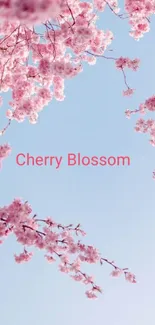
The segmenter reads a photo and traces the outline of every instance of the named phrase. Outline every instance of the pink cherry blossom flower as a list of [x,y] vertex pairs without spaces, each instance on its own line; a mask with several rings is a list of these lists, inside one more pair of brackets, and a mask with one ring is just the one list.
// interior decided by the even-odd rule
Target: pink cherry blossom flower
[[124,91],[123,90],[123,95],[126,96],[131,96],[135,91],[135,89],[132,89],[130,88],[128,89]]
[[127,117],[129,120],[131,116],[131,112],[128,108],[125,112],[126,117]]
[[119,277],[121,274],[122,276],[123,270],[117,268],[115,269],[111,272],[111,276],[114,277]]
[[25,251],[24,252],[17,256],[15,253],[15,261],[18,263],[29,262],[31,258],[33,255],[32,253],[29,253]]
[[136,283],[136,280],[135,275],[129,272],[125,272],[125,277],[128,282],[132,283]]
[[97,297],[93,291],[91,290],[85,292],[86,296],[90,299],[96,299]]

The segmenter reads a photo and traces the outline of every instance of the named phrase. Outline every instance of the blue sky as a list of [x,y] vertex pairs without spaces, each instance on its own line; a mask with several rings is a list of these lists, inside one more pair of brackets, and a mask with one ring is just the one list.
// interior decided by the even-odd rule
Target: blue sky
[[[136,73],[128,71],[128,81],[132,87],[137,89],[135,95],[131,98],[123,98],[122,93],[124,85],[121,73],[116,70],[113,62],[101,59],[93,67],[85,66],[84,72],[74,79],[67,81],[65,90],[66,98],[64,102],[53,102],[41,112],[38,124],[30,125],[27,121],[20,124],[14,122],[6,134],[1,143],[9,142],[13,148],[12,155],[4,162],[0,177],[1,192],[0,199],[0,206],[8,205],[16,197],[21,197],[32,205],[34,212],[41,218],[51,215],[55,220],[66,224],[74,222],[76,224],[80,222],[87,233],[86,242],[95,245],[105,257],[115,260],[120,267],[128,267],[136,274],[138,282],[135,286],[125,282],[124,278],[116,279],[109,277],[111,270],[107,265],[103,267],[89,265],[88,272],[96,276],[97,283],[101,285],[105,294],[95,301],[88,300],[84,294],[84,287],[58,272],[56,265],[50,265],[45,261],[42,253],[37,253],[30,263],[19,265],[14,262],[13,254],[20,252],[20,248],[13,237],[8,238],[5,243],[0,249],[1,259],[1,281],[0,316],[2,325],[53,324],[95,325],[94,323],[110,325],[144,325],[148,323],[153,325],[155,320],[154,301],[155,283],[154,279],[155,259],[154,255],[155,237],[154,204],[155,184],[152,178],[152,172],[155,167],[155,151],[148,142],[148,136],[134,133],[135,115],[130,121],[125,118],[124,111],[128,108],[134,109],[147,98],[154,94],[155,80],[155,58],[154,32],[155,22],[152,23],[152,31],[146,35],[140,42],[136,42],[128,35],[129,27],[126,21],[119,20],[107,10],[105,14],[101,15],[99,26],[104,29],[111,29],[114,33],[115,38],[111,47],[116,57],[120,56],[139,57],[141,61],[141,69]],[[122,155],[128,155],[131,159],[131,167],[75,167],[71,168],[64,164],[58,171],[50,167],[20,167],[16,165],[16,155],[21,152],[42,156],[49,155],[65,156],[70,152],[79,152],[83,155],[115,156]],[[8,94],[5,94],[5,103],[0,112],[0,128],[5,124],[5,111],[8,105]]]

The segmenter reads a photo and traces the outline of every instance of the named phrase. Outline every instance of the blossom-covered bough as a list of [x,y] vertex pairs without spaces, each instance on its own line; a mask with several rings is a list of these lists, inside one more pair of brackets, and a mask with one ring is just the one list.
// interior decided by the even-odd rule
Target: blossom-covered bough
[[[132,60],[128,58],[112,58],[103,55],[113,40],[113,35],[111,31],[107,31],[99,30],[96,23],[98,16],[96,10],[103,11],[107,1],[96,1],[92,3],[74,0],[31,1],[24,0],[16,1],[0,1],[2,23],[0,26],[0,86],[1,93],[6,92],[11,90],[12,95],[12,99],[9,103],[10,107],[5,114],[10,121],[15,120],[22,123],[27,117],[32,124],[37,122],[39,112],[54,99],[61,101],[65,99],[64,90],[64,83],[65,79],[72,78],[83,71],[82,63],[95,64],[97,57],[101,57],[114,60],[117,68],[121,70],[123,74],[125,84],[127,88],[124,92],[124,95],[131,95],[134,90],[129,87],[126,80],[125,69],[127,68],[137,70],[139,63],[138,59]],[[113,11],[117,14],[118,10],[115,1],[109,1],[108,4]],[[42,24],[41,33],[37,32],[37,25]],[[6,130],[6,126],[1,132],[3,135]],[[2,97],[0,103],[2,106]]]
[[[33,124],[37,122],[39,114],[53,99],[60,101],[65,99],[64,87],[66,79],[76,77],[83,69],[83,63],[86,62],[90,65],[94,65],[99,58],[114,61],[116,67],[122,74],[125,86],[123,96],[131,96],[135,90],[130,87],[127,81],[126,70],[131,69],[135,72],[139,67],[139,58],[120,57],[116,58],[105,54],[113,39],[113,32],[100,30],[97,26],[98,15],[107,8],[121,20],[127,19],[131,27],[130,34],[135,40],[139,40],[150,28],[150,17],[155,14],[155,0],[130,0],[120,1],[120,5],[124,6],[122,14],[118,6],[117,0],[95,0],[91,2],[76,0],[0,0],[0,106],[3,105],[2,93],[11,92],[12,97],[6,112],[7,122],[0,132],[0,135],[4,135],[13,120],[23,123],[26,118]],[[90,285],[92,287],[85,292],[90,299],[96,297],[96,292],[102,291],[94,282],[93,278],[83,273],[80,265],[85,262],[89,263],[106,262],[114,268],[112,275],[117,276],[123,273],[128,281],[135,283],[135,276],[126,269],[122,269],[101,256],[94,247],[82,244],[79,240],[75,240],[79,234],[84,235],[79,224],[75,229],[72,225],[66,226],[59,225],[49,218],[39,221],[35,216],[31,217],[31,209],[27,202],[23,203],[16,199],[11,205],[0,209],[0,235],[2,239],[12,233],[16,236],[17,241],[24,245],[24,251],[18,256],[14,256],[17,263],[30,260],[32,254],[28,252],[26,246],[33,246],[46,251],[46,257],[49,262],[54,262],[56,258],[60,259],[60,270],[71,275],[73,279]],[[147,120],[140,118],[136,124],[135,131],[150,134],[150,143],[155,146],[155,121],[151,119]],[[125,110],[127,118],[136,113],[143,114],[149,111],[155,111],[155,96],[148,99],[135,110]],[[0,144],[0,168],[4,158],[8,157],[12,148],[7,144]],[[40,231],[40,223],[45,225]],[[74,256],[75,260],[70,259]]]
[[79,237],[87,235],[81,228],[79,223],[76,227],[71,224],[65,226],[56,222],[50,217],[43,219],[38,219],[37,216],[32,214],[32,209],[28,203],[29,202],[23,202],[19,199],[15,199],[13,203],[0,209],[0,229],[1,245],[5,238],[12,234],[16,237],[17,242],[23,246],[23,251],[19,255],[15,255],[15,261],[18,263],[27,262],[32,258],[33,252],[29,252],[29,249],[36,248],[40,250],[44,250],[47,261],[51,263],[56,262],[58,259],[59,264],[58,266],[60,271],[67,274],[76,281],[81,282],[88,287],[86,291],[87,298],[97,298],[97,294],[102,292],[101,287],[96,284],[93,277],[87,274],[82,271],[82,264],[87,263],[93,264],[100,263],[101,265],[105,262],[111,265],[113,269],[111,274],[114,278],[124,274],[126,280],[132,283],[136,283],[135,275],[128,271],[128,267],[122,269],[116,266],[112,260],[112,262],[107,259],[102,257],[98,250],[92,246],[85,245]]

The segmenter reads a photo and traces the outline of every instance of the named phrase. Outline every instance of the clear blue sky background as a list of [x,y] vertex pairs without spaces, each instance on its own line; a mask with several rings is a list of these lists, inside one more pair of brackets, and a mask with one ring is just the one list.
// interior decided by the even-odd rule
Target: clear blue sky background
[[[14,122],[2,140],[2,143],[9,142],[13,148],[12,155],[3,163],[3,169],[0,174],[0,206],[10,204],[14,197],[20,197],[29,201],[35,211],[41,218],[51,215],[58,221],[63,223],[80,222],[87,233],[86,242],[94,245],[102,252],[104,256],[114,260],[122,267],[128,267],[136,274],[138,282],[136,286],[125,282],[124,278],[116,279],[109,277],[111,270],[107,264],[103,267],[90,265],[87,270],[96,276],[97,281],[103,288],[105,294],[95,301],[87,300],[84,294],[85,287],[73,281],[66,275],[59,273],[55,264],[51,265],[46,262],[41,252],[36,254],[30,263],[19,265],[14,262],[13,254],[21,251],[13,237],[6,240],[5,244],[0,247],[1,262],[0,275],[1,273],[0,312],[1,324],[8,325],[46,324],[89,325],[99,324],[114,325],[153,325],[155,321],[155,283],[154,279],[155,261],[154,253],[155,241],[154,199],[155,195],[155,184],[152,178],[152,172],[155,167],[155,151],[148,142],[148,136],[137,134],[133,130],[137,116],[128,121],[123,114],[126,108],[135,108],[148,97],[154,94],[155,84],[155,56],[154,33],[155,23],[152,23],[152,31],[139,42],[134,41],[128,34],[129,27],[126,21],[119,20],[107,10],[99,22],[100,28],[113,30],[115,38],[111,46],[116,57],[120,56],[139,57],[141,61],[141,69],[136,73],[128,71],[128,81],[132,87],[137,89],[135,95],[131,99],[122,97],[123,83],[122,74],[115,70],[113,62],[102,59],[98,60],[97,65],[92,67],[86,66],[82,74],[66,83],[66,98],[64,102],[53,101],[41,114],[37,125],[30,125],[27,121],[21,124]],[[83,155],[115,155],[128,155],[131,159],[131,167],[77,167],[71,168],[64,164],[58,171],[51,167],[20,167],[16,165],[15,159],[19,152],[28,152],[33,155],[61,155],[66,157],[68,152],[79,152]],[[6,93],[5,103],[0,113],[0,127],[5,124],[5,111],[7,107],[8,98]]]

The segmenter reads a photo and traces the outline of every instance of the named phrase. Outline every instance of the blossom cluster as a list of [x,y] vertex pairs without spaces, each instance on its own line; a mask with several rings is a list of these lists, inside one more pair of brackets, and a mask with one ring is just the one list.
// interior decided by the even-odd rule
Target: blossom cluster
[[[150,136],[149,142],[150,142],[152,146],[155,146],[155,120],[151,119],[144,120],[146,119],[142,118],[139,118],[136,123],[135,130],[136,132],[143,133],[148,133]],[[149,98],[142,104],[140,104],[138,109],[132,110],[126,110],[126,117],[129,118],[130,118],[132,114],[141,113],[139,114],[144,115],[147,113],[151,112],[155,112],[155,95],[153,95],[153,96]]]
[[[82,71],[82,61],[92,64],[96,61],[84,52],[87,50],[93,51],[94,54],[102,54],[105,50],[112,40],[112,33],[98,30],[93,21],[88,25],[88,21],[95,18],[94,17],[90,3],[86,11],[79,5],[79,10],[76,10],[77,13],[74,26],[70,22],[65,22],[63,18],[59,19],[59,26],[55,28],[49,21],[45,25],[45,31],[42,35],[38,35],[35,31],[24,25],[24,26],[17,23],[4,22],[0,27],[0,35],[5,32],[5,36],[0,39],[0,88],[2,92],[12,91],[12,99],[9,103],[10,107],[7,111],[7,116],[10,120],[14,119],[21,123],[27,116],[31,123],[36,123],[38,117],[38,113],[54,98],[60,101],[64,100],[64,79],[74,77]],[[30,55],[32,63],[30,65]],[[70,16],[68,16],[68,21],[70,20]],[[72,50],[73,54],[70,53]]]
[[0,169],[2,167],[2,163],[3,159],[7,158],[10,154],[11,153],[11,149],[10,145],[6,144],[2,145],[0,145]]
[[1,19],[5,20],[5,19],[9,20],[14,21],[20,20],[23,23],[30,24],[35,23],[39,23],[43,20],[50,18],[54,18],[58,16],[67,6],[66,1],[62,0],[32,0],[1,0],[0,3],[0,15]]
[[144,34],[150,30],[150,19],[149,21],[150,16],[154,15],[155,13],[155,4],[154,0],[125,0],[125,9],[129,16],[129,23],[131,26],[131,30],[130,34],[134,39],[138,40],[143,37]]
[[[107,0],[96,0],[92,3],[79,0],[74,1],[56,0],[40,1],[14,0],[5,0],[0,2],[0,15],[3,19],[0,25],[0,91],[5,92],[12,91],[12,99],[7,110],[6,115],[9,120],[15,119],[19,122],[23,122],[26,117],[32,123],[36,123],[38,119],[38,113],[54,99],[61,101],[65,99],[64,88],[65,79],[72,78],[78,75],[83,69],[83,63],[86,62],[91,65],[95,64],[97,57],[102,57],[106,58],[104,54],[113,39],[113,34],[110,30],[104,31],[97,27],[98,16],[96,10],[103,11],[107,4],[116,15],[119,11],[117,1]],[[136,71],[139,65],[139,59],[130,60],[129,58],[112,58],[116,63],[116,67],[123,72],[125,82],[127,89],[123,94],[128,96],[132,94],[133,90],[127,85],[124,69],[128,68]],[[42,24],[42,33],[38,32],[37,26],[37,22]]]
[[116,65],[117,69],[122,69],[120,70],[127,68],[134,70],[132,71],[137,71],[137,70],[139,67],[140,60],[138,59],[130,60],[132,59],[126,58],[120,57],[120,58],[116,60]]
[[32,209],[28,202],[23,202],[19,199],[15,199],[11,204],[0,209],[0,231],[1,245],[8,235],[14,234],[18,243],[22,245],[23,250],[19,255],[15,254],[15,260],[17,263],[21,263],[30,261],[33,255],[33,251],[29,252],[28,248],[36,248],[45,251],[45,257],[48,262],[52,263],[59,259],[59,270],[62,272],[67,274],[74,280],[90,286],[86,291],[87,298],[97,298],[97,294],[102,292],[101,288],[95,284],[93,276],[88,275],[82,271],[82,264],[86,263],[90,264],[94,264],[98,263],[103,264],[103,262],[107,263],[113,267],[112,276],[117,277],[124,274],[126,280],[131,283],[136,283],[135,275],[129,272],[127,268],[122,269],[116,266],[115,264],[102,257],[98,250],[92,246],[86,245],[80,240],[80,236],[85,236],[86,234],[81,228],[80,223],[76,227],[71,224],[65,226],[54,221],[50,216],[45,219],[38,219],[36,214],[32,216]]
[[124,13],[120,13],[120,9],[118,6],[118,1],[116,0],[94,0],[94,4],[97,10],[103,12],[107,5],[111,10],[112,12],[120,18],[123,19],[128,19],[128,22],[131,27],[130,36],[134,38],[136,40],[138,40],[144,36],[144,34],[150,31],[150,17],[155,14],[155,1],[153,0],[125,0],[124,3],[124,7],[125,11]]

